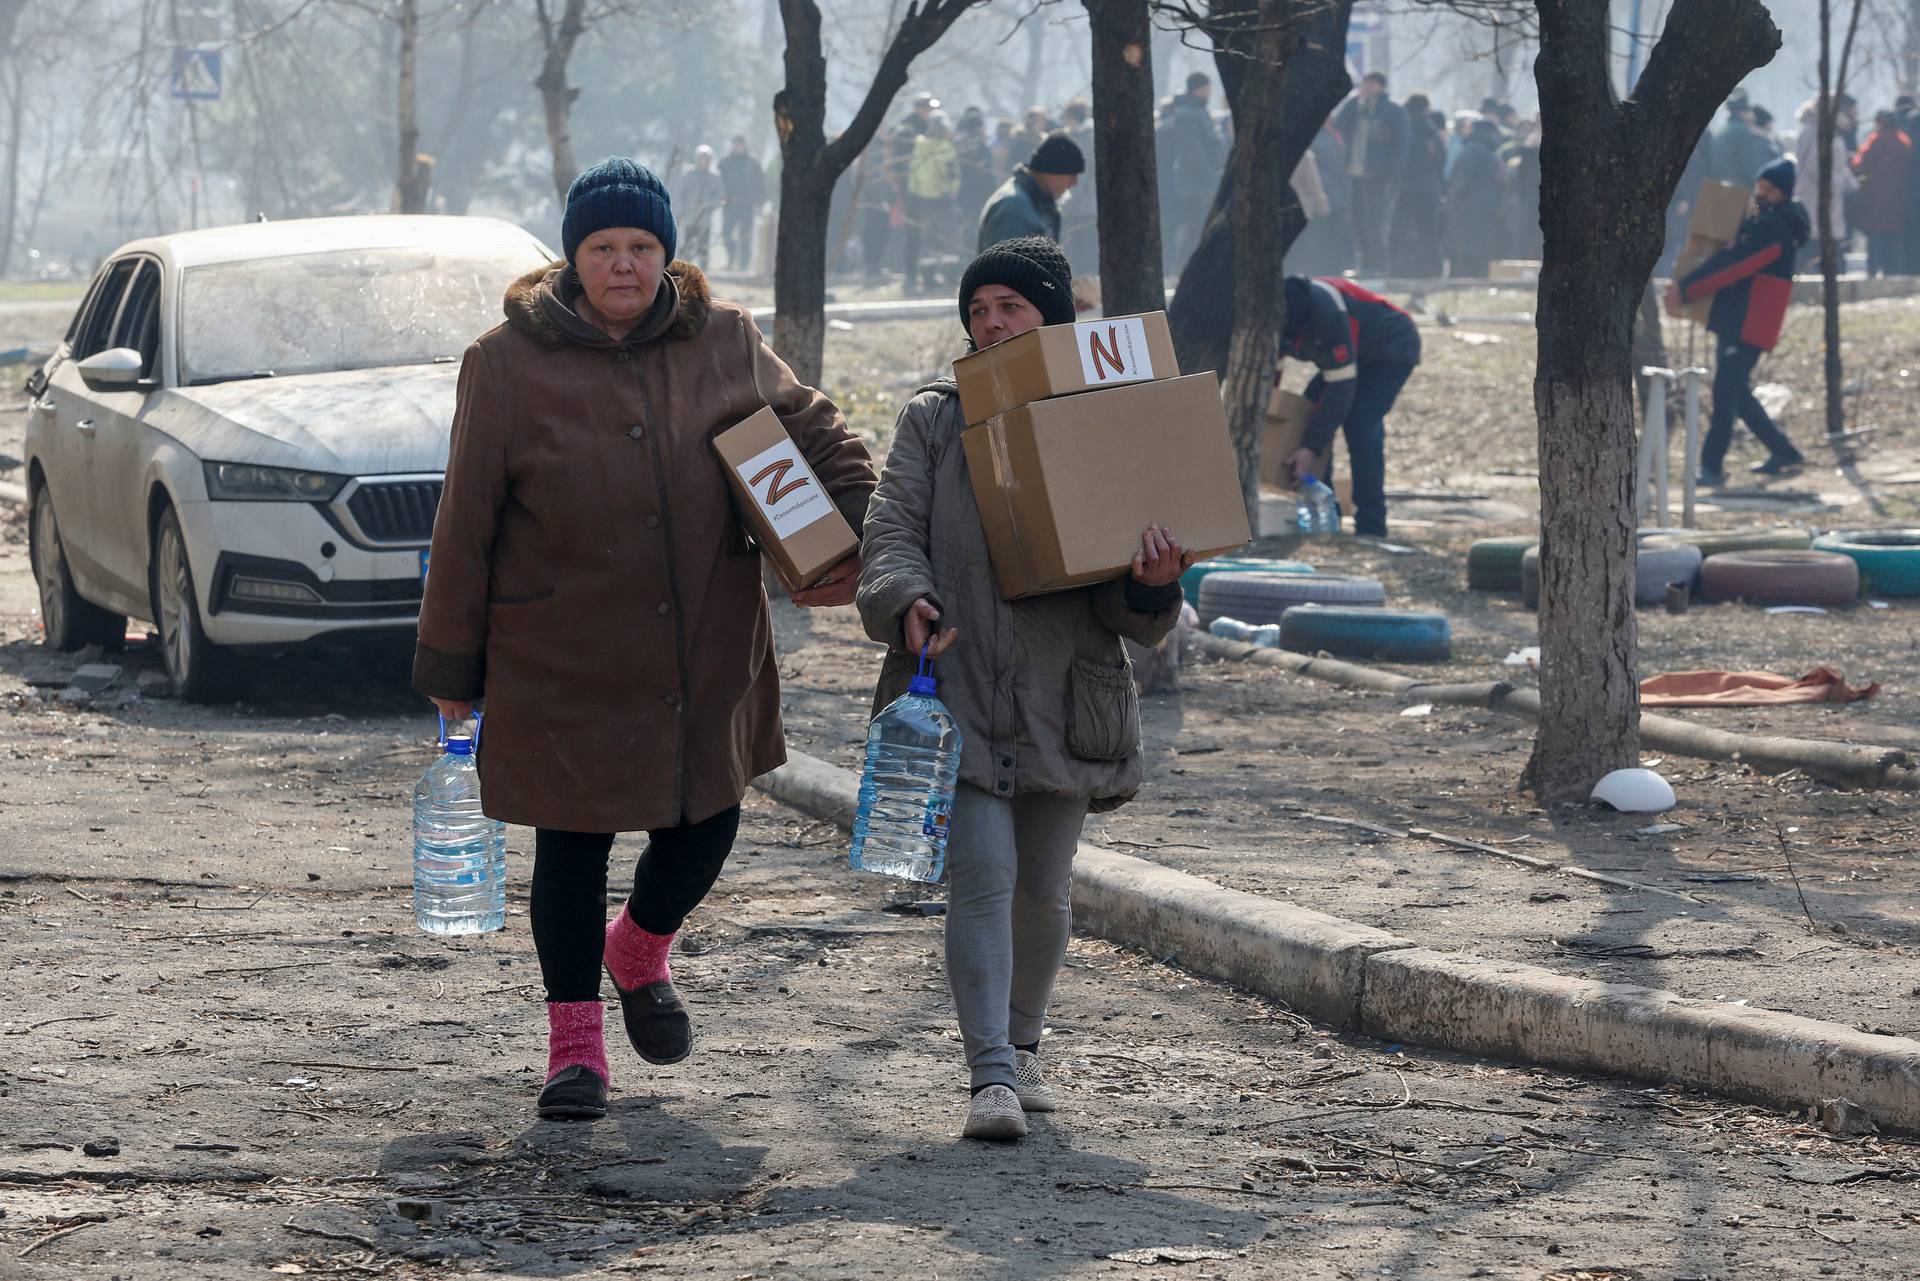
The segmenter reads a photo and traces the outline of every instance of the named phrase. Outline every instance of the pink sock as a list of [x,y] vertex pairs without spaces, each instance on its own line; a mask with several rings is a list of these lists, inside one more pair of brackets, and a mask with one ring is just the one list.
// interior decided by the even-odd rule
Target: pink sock
[[605,961],[609,972],[619,988],[630,991],[655,983],[670,980],[669,953],[676,934],[658,935],[649,932],[636,924],[624,904],[606,930]]
[[604,1081],[611,1081],[605,1052],[603,1032],[604,1003],[597,999],[590,1001],[568,1002],[549,1002],[547,1006],[549,1018],[549,1060],[547,1077],[549,1081],[568,1066],[586,1066]]

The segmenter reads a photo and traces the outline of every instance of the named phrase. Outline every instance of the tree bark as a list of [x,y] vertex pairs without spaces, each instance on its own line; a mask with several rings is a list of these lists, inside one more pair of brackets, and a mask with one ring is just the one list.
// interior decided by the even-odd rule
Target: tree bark
[[1102,309],[1110,316],[1162,310],[1166,307],[1154,130],[1155,92],[1152,63],[1149,0],[1085,0],[1091,27],[1095,168],[1101,179],[1098,224]]
[[420,161],[417,89],[419,30],[418,0],[399,0],[397,19],[399,28],[398,113],[399,128],[398,145],[397,188],[399,212],[406,214],[426,213],[427,176],[431,172]]
[[1634,431],[1631,359],[1635,313],[1662,246],[1665,210],[1689,156],[1718,106],[1749,71],[1769,61],[1781,41],[1761,0],[1701,0],[1674,8],[1630,99],[1617,99],[1609,69],[1610,20],[1606,0],[1547,0],[1540,4],[1540,52],[1535,67],[1543,124],[1541,211],[1545,244],[1539,291],[1536,401],[1541,492],[1541,723],[1523,780],[1545,802],[1584,801],[1605,772],[1638,764],[1639,695],[1636,677]]
[[1838,98],[1845,92],[1848,66],[1864,0],[1854,0],[1837,75],[1833,74],[1831,59],[1831,0],[1819,0],[1818,110],[1817,219],[1822,281],[1825,405],[1827,435],[1838,436],[1845,431],[1844,386],[1838,281],[1841,253],[1832,222],[1833,145],[1835,136]]
[[[1352,0],[1289,0],[1297,43],[1289,60],[1277,130],[1253,130],[1272,150],[1251,171],[1261,174],[1268,201],[1263,216],[1280,220],[1282,255],[1306,224],[1290,185],[1290,177],[1328,115],[1352,88],[1345,66],[1345,41]],[[1183,269],[1168,314],[1178,360],[1183,370],[1226,369],[1238,311],[1237,290],[1245,275],[1236,270],[1232,204],[1233,175],[1242,167],[1236,154],[1250,126],[1237,99],[1245,69],[1245,52],[1217,42],[1215,62],[1234,114],[1236,140],[1202,234]],[[1255,0],[1217,0],[1210,11],[1222,17],[1253,9]]]
[[778,0],[787,42],[784,57],[786,84],[773,98],[774,121],[782,152],[781,205],[778,216],[774,271],[775,317],[772,343],[804,384],[819,385],[824,349],[825,243],[831,194],[840,176],[872,141],[916,57],[934,44],[965,11],[982,0],[915,0],[891,36],[870,86],[847,129],[829,141],[826,137],[827,80],[820,7],[815,0]]
[[571,108],[581,91],[567,84],[568,64],[585,26],[585,0],[565,0],[565,7],[557,21],[551,18],[547,0],[536,0],[544,52],[541,71],[535,82],[540,92],[551,159],[552,176],[558,202],[564,206],[568,190],[579,171],[571,134]]

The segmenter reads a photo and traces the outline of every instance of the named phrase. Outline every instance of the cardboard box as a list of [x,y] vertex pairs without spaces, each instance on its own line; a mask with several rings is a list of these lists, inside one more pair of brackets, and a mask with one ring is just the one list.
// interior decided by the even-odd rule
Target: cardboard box
[[955,361],[954,370],[965,420],[970,427],[1032,402],[1135,382],[1180,376],[1165,313],[1156,312],[1038,328]]
[[736,508],[762,552],[772,560],[790,591],[802,591],[859,548],[859,541],[775,413],[766,406],[712,440],[736,495]]
[[[1679,281],[1713,255],[1732,243],[1750,205],[1751,193],[1748,189],[1708,179],[1703,180],[1689,220],[1688,237],[1675,259],[1673,279]],[[1680,305],[1674,314],[1703,325],[1709,322],[1713,299],[1709,297]]]
[[1141,383],[1023,405],[961,434],[999,592],[1010,600],[1116,579],[1128,573],[1143,530],[1154,522],[1171,528],[1201,560],[1239,547],[1250,539],[1245,510],[1215,374]]
[[[1299,483],[1289,460],[1304,440],[1315,409],[1313,402],[1277,386],[1270,400],[1267,422],[1262,444],[1260,477],[1262,486],[1292,492]],[[1343,516],[1351,516],[1352,510],[1351,478],[1336,468],[1334,462],[1334,444],[1330,443],[1317,457],[1314,475],[1333,488]]]

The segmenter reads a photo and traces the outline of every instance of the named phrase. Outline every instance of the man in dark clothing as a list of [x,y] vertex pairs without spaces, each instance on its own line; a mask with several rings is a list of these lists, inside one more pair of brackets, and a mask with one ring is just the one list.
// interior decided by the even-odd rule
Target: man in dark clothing
[[1415,94],[1407,99],[1408,142],[1406,160],[1399,177],[1389,240],[1389,258],[1393,276],[1414,279],[1438,279],[1443,272],[1442,209],[1447,144],[1432,123],[1430,101],[1425,95]]
[[1750,105],[1745,97],[1737,97],[1729,103],[1727,121],[1713,139],[1710,153],[1712,166],[1710,176],[1733,185],[1746,186],[1753,174],[1777,155],[1768,142],[1750,125]]
[[734,136],[728,154],[718,165],[723,189],[723,241],[727,251],[729,269],[739,271],[750,267],[753,247],[753,231],[758,211],[765,198],[765,175],[759,163],[749,152],[746,137]]
[[1288,276],[1284,284],[1286,316],[1282,350],[1286,356],[1313,363],[1319,371],[1303,393],[1316,407],[1302,445],[1289,460],[1297,476],[1310,472],[1317,457],[1331,445],[1335,431],[1345,431],[1351,470],[1355,534],[1382,538],[1387,535],[1384,450],[1385,418],[1422,355],[1417,325],[1406,312],[1346,279]]
[[1368,73],[1358,90],[1335,112],[1334,125],[1346,144],[1347,173],[1352,180],[1353,218],[1356,254],[1361,271],[1384,275],[1387,270],[1385,239],[1390,220],[1394,186],[1404,167],[1408,142],[1407,118],[1401,107],[1387,99],[1387,76],[1377,71]]
[[1709,429],[1703,442],[1698,481],[1705,486],[1725,485],[1724,462],[1737,415],[1769,450],[1769,458],[1751,469],[1763,475],[1778,475],[1799,467],[1805,460],[1789,439],[1773,422],[1751,391],[1750,377],[1761,355],[1776,345],[1792,295],[1795,260],[1811,234],[1807,209],[1792,199],[1796,176],[1793,159],[1781,158],[1764,167],[1755,183],[1753,212],[1742,222],[1733,245],[1710,258],[1670,288],[1669,311],[1676,311],[1681,303],[1713,297],[1708,329],[1719,340]]
[[1155,135],[1163,236],[1168,267],[1176,272],[1183,266],[1202,230],[1225,164],[1226,146],[1210,112],[1211,79],[1203,72],[1189,74],[1186,93],[1170,98],[1163,106]]
[[976,252],[981,252],[1005,240],[1037,235],[1058,242],[1061,234],[1060,199],[1075,186],[1086,165],[1079,147],[1062,133],[1047,137],[1034,151],[1027,163],[1016,168],[1012,177],[996,191],[981,214]]

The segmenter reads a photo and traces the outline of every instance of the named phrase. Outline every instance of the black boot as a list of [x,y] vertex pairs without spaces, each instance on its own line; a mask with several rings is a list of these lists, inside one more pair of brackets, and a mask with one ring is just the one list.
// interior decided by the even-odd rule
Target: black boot
[[1752,466],[1749,470],[1756,474],[1768,476],[1778,476],[1787,474],[1800,468],[1805,462],[1804,456],[1796,450],[1789,452],[1772,454],[1766,461]]
[[562,1069],[549,1080],[539,1095],[537,1106],[539,1117],[549,1120],[590,1120],[604,1117],[607,1111],[608,1089],[606,1081],[585,1065],[575,1065]]

